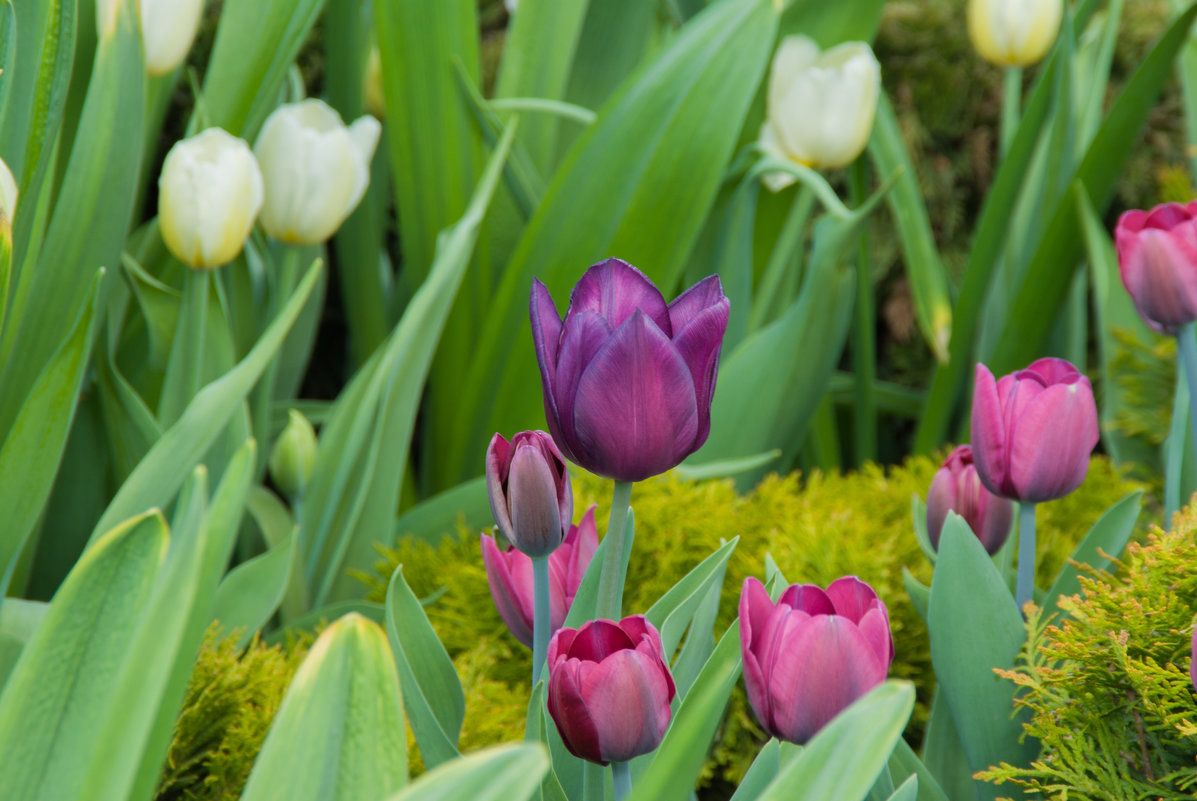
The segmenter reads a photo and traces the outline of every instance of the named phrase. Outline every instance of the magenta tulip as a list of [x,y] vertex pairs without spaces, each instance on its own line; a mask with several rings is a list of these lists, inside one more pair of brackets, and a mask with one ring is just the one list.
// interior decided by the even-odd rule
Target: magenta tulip
[[578,629],[562,628],[553,636],[548,648],[549,677],[547,707],[569,752],[580,758],[601,764],[623,762],[653,750],[660,744],[671,719],[670,705],[676,690],[664,658],[659,633],[643,615],[634,615],[617,622],[601,619],[587,622]]
[[[481,550],[493,600],[503,620],[516,639],[531,649],[533,643],[534,599],[533,567],[531,558],[510,546],[500,549],[493,538],[484,533],[481,537]],[[586,570],[597,548],[598,540],[594,515],[595,507],[591,505],[579,524],[572,526],[561,545],[548,558],[550,605],[550,633],[563,625]]]
[[1121,216],[1115,230],[1115,240],[1122,280],[1139,313],[1150,326],[1161,332],[1174,335],[1184,326],[1197,319],[1197,200],[1185,205],[1171,203],[1160,205],[1150,211],[1130,210]]
[[1087,472],[1091,452],[1099,439],[1096,407],[1090,381],[1070,363],[1062,359],[1045,358],[997,381],[985,365],[977,364],[971,426],[972,451],[978,476],[986,489],[999,496],[1023,502],[1036,503],[1066,496],[1081,484]]
[[496,432],[486,451],[486,482],[491,510],[500,532],[515,548],[532,557],[546,556],[560,545],[572,519],[572,490],[564,459],[549,435],[541,431],[526,431],[515,434],[510,443]]
[[564,320],[560,319],[546,286],[534,280],[530,308],[533,337],[542,377],[545,411],[550,432],[565,456],[594,473],[629,483],[672,469],[707,440],[721,342],[728,323],[729,304],[717,275],[702,280],[668,305],[653,282],[634,267],[616,258],[592,266],[574,287]]
[[941,531],[949,511],[954,511],[964,519],[990,555],[996,554],[1008,539],[1013,513],[1012,503],[991,493],[981,484],[974,462],[972,448],[968,445],[960,445],[950,454],[935,475],[928,491],[926,513],[927,533],[933,547],[937,550]]
[[887,609],[868,584],[850,575],[835,580],[824,590],[814,585],[790,585],[775,605],[760,581],[750,576],[744,581],[739,606],[740,633],[744,675],[748,698],[758,721],[769,735],[803,745],[848,705],[884,681],[895,655]]

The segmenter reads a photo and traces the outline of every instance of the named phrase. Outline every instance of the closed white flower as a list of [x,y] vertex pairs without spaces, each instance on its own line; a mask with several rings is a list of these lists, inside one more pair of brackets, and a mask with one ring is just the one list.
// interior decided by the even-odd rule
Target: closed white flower
[[241,250],[262,205],[263,189],[261,171],[247,143],[218,128],[210,128],[195,136],[176,143],[167,154],[159,180],[159,223],[162,236],[171,253],[181,261],[196,269],[217,267],[232,261]]
[[203,0],[140,0],[140,12],[146,59],[147,71],[151,76],[169,72],[177,67],[184,61],[196,35],[204,6]]
[[[804,36],[790,36],[782,42],[773,60],[768,89],[766,120],[761,130],[760,144],[765,153],[815,168],[832,168],[844,166],[856,159],[867,143],[873,125],[880,88],[880,66],[869,46],[860,42],[843,43],[822,53],[814,41]],[[765,183],[775,191],[793,182],[793,177],[780,173],[765,175]]]
[[265,202],[261,217],[262,226],[272,237],[291,244],[311,244],[328,240],[359,203],[369,184],[369,165],[379,140],[381,125],[373,117],[363,116],[346,128],[337,112],[320,100],[311,99],[282,106],[268,117],[253,149],[262,168],[265,184]]
[[18,189],[14,177],[4,161],[0,158],[0,226],[10,227],[15,211],[18,195]]
[[992,63],[1003,66],[1026,66],[1036,63],[1044,57],[1056,38],[1062,21],[1063,9],[1062,0],[970,0],[967,9],[968,30],[971,42],[981,57]]

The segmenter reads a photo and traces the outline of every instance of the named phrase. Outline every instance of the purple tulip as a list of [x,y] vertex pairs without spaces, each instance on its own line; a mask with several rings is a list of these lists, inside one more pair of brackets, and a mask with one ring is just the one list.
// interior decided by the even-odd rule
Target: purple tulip
[[561,628],[553,637],[548,647],[549,676],[547,706],[568,750],[577,757],[605,765],[611,762],[622,762],[652,751],[659,745],[669,724],[675,687],[664,658],[659,633],[643,615],[634,615],[617,622],[600,619],[585,623],[580,629]]
[[[531,558],[510,546],[500,549],[493,538],[485,534],[480,534],[482,556],[494,602],[503,620],[516,639],[531,649],[533,642],[534,600],[533,566]],[[594,513],[596,506],[590,506],[579,524],[572,526],[561,545],[548,558],[550,598],[550,634],[562,626],[586,571],[596,551],[598,542]]]
[[824,590],[814,585],[790,585],[775,605],[759,580],[750,576],[744,581],[739,606],[740,635],[745,682],[750,703],[761,726],[774,737],[798,744],[804,744],[841,711],[884,680],[895,655],[887,609],[868,584],[850,575],[835,580]]
[[1197,200],[1185,205],[1170,203],[1159,205],[1150,211],[1130,210],[1121,216],[1115,230],[1115,240],[1122,280],[1139,313],[1151,327],[1173,336],[1185,325],[1197,319]]
[[717,276],[707,277],[667,305],[658,288],[635,267],[613,258],[590,267],[575,287],[563,322],[546,287],[536,279],[533,285],[530,308],[533,337],[542,377],[545,411],[550,432],[566,457],[594,473],[630,483],[672,469],[707,440],[721,342],[728,323],[729,305]]
[[1070,363],[1058,358],[1044,358],[995,382],[993,374],[981,363],[976,367],[971,429],[972,450],[978,475],[985,488],[1000,497],[1034,503],[1065,497],[1081,484],[1087,472],[1090,454],[1099,439],[1096,405],[1089,380]]
[[515,434],[510,443],[496,432],[486,451],[486,481],[491,510],[499,530],[514,547],[531,557],[547,556],[560,545],[572,518],[572,490],[564,459],[549,435],[541,431],[526,431]]
[[927,533],[933,548],[937,550],[941,531],[949,511],[954,511],[964,519],[990,555],[996,554],[1008,539],[1013,511],[1012,503],[989,492],[980,482],[974,462],[972,448],[968,445],[960,445],[950,454],[933,478],[927,497]]

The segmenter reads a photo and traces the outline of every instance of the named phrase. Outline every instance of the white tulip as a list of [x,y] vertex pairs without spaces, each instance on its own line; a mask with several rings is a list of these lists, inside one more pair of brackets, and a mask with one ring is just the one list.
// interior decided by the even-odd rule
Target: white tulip
[[1062,0],[970,0],[967,9],[968,33],[974,47],[983,59],[1001,66],[1028,66],[1042,59],[1055,41],[1062,21],[1063,11]]
[[18,197],[18,189],[14,177],[4,161],[0,158],[0,226],[7,228],[11,227],[11,223],[14,215]]
[[263,203],[263,185],[261,171],[247,143],[218,128],[210,128],[197,135],[176,143],[167,154],[159,180],[159,223],[162,236],[171,253],[181,261],[196,269],[217,267],[232,261],[242,249]]
[[145,51],[147,70],[150,75],[157,75],[169,72],[183,63],[195,38],[202,15],[204,4],[203,0],[140,0],[140,12]]
[[509,15],[514,14],[517,8],[517,0],[504,0],[504,4]]
[[261,219],[263,228],[276,239],[293,244],[312,244],[328,240],[359,203],[369,183],[369,165],[379,140],[381,125],[373,117],[363,116],[346,128],[337,112],[320,100],[310,99],[298,103],[281,106],[268,117],[253,149],[263,170],[266,194]]
[[[768,90],[766,121],[761,129],[760,144],[765,153],[815,168],[843,167],[856,159],[866,145],[873,125],[880,88],[880,66],[869,46],[860,42],[843,43],[821,53],[816,43],[806,36],[790,36],[782,42],[773,60]],[[773,173],[765,176],[765,182],[774,192],[794,181],[787,174]]]

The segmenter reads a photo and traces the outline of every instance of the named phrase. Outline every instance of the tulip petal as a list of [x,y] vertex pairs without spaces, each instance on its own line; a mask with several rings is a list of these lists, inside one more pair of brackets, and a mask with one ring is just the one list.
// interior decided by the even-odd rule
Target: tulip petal
[[635,267],[617,258],[609,258],[590,267],[576,285],[572,293],[567,317],[590,310],[599,314],[606,320],[611,331],[617,329],[638,310],[644,313],[668,336],[673,334],[668,307],[659,290],[651,280]]
[[685,361],[669,339],[643,312],[636,311],[600,348],[579,379],[574,402],[574,426],[580,448],[587,456],[584,467],[596,466],[601,473],[622,481],[637,481],[669,470],[694,450],[698,429],[698,410],[694,382]]
[[542,379],[542,393],[548,427],[559,448],[565,445],[560,431],[559,412],[556,402],[556,374],[560,342],[563,326],[550,294],[542,282],[534,278],[530,298],[530,318],[534,348]]
[[790,605],[796,610],[804,612],[810,615],[835,614],[835,606],[832,600],[824,590],[816,585],[810,584],[791,585],[782,595],[778,602]]
[[549,678],[547,707],[557,727],[568,750],[577,757],[606,764],[600,757],[601,752],[598,729],[583,696],[580,675],[583,664],[576,660],[571,659],[553,667]]
[[551,670],[558,661],[568,659],[567,655],[570,647],[577,634],[577,629],[563,628],[553,634],[548,645],[546,660],[548,666]]
[[[501,617],[514,637],[529,649],[533,643],[532,619],[530,608],[526,608],[526,603],[521,603],[520,593],[511,573],[511,566],[490,535],[480,534],[482,556],[492,597]],[[529,559],[513,550],[508,555],[516,554],[525,560]]]
[[1087,472],[1091,452],[1099,438],[1095,401],[1087,378],[1071,385],[1057,384],[1041,392],[1021,415],[1009,435],[1011,440],[1010,475],[1019,500],[1035,503],[1063,497],[1081,485]]
[[1004,452],[1006,437],[1004,418],[995,380],[992,374],[985,365],[978,363],[975,370],[975,382],[970,431],[974,460],[981,481],[989,491],[999,495],[1005,495],[1007,480],[1007,458]]
[[589,621],[581,627],[570,645],[568,657],[593,662],[598,662],[618,651],[635,649],[636,643],[620,627],[618,623],[603,619]]
[[586,468],[587,464],[584,460],[586,452],[579,441],[576,429],[576,411],[579,379],[605,343],[611,338],[612,332],[603,316],[593,310],[569,315],[561,340],[554,383],[554,414],[560,414],[558,421],[559,431],[554,436],[567,458]]
[[686,326],[706,310],[722,304],[726,299],[719,276],[711,275],[687,289],[667,306],[675,342]]
[[507,494],[503,479],[508,474],[510,462],[510,444],[500,433],[495,433],[488,446],[485,458],[485,470],[488,499],[494,520],[504,536],[510,539],[512,528],[512,523],[507,503]]
[[836,614],[847,618],[857,624],[874,606],[879,600],[870,585],[853,576],[844,576],[834,581],[828,586],[826,593],[834,605]]
[[[676,322],[684,314],[680,309],[675,319],[674,345],[688,366],[694,383],[698,412],[698,430],[695,440],[695,450],[706,441],[710,428],[710,409],[713,398],[722,342],[728,323],[731,302],[723,296],[716,279],[715,287],[720,298],[713,305],[701,310],[680,327]],[[674,302],[680,301],[703,284],[709,283],[712,279],[707,279]]]
[[[1042,378],[1045,386],[1061,383],[1072,383],[1081,377],[1081,372],[1070,362],[1064,359],[1053,357],[1045,357],[1034,362],[1026,368],[1026,372],[1034,373]],[[1018,371],[1016,377],[1025,371]]]
[[947,468],[941,468],[933,478],[927,494],[926,505],[926,525],[928,538],[932,547],[937,550],[941,532],[948,512],[954,510],[960,513],[956,490],[957,486],[956,480]]
[[623,650],[604,659],[584,680],[580,691],[588,708],[603,710],[600,720],[596,720],[600,750],[604,761],[624,761],[651,751],[660,743],[670,719],[669,689],[659,661],[633,650]]
[[894,658],[895,650],[887,612],[883,603],[878,600],[874,602],[873,607],[863,615],[858,624],[859,630],[869,644],[880,661],[887,667],[892,664]]
[[[1158,331],[1172,333],[1197,318],[1197,246],[1190,238],[1197,233],[1189,232],[1189,238],[1179,233],[1181,229],[1169,231],[1147,228],[1129,237],[1116,230],[1122,279],[1141,316]],[[1190,224],[1185,226],[1186,230],[1197,226]]]

